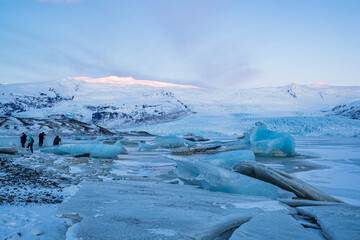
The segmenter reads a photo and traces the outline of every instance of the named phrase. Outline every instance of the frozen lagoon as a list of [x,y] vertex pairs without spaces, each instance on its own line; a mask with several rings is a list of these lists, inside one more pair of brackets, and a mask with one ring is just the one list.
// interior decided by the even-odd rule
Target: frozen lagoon
[[[84,239],[97,239],[91,235],[86,235],[86,229],[90,229],[90,225],[84,223],[97,224],[97,221],[103,221],[106,216],[110,218],[108,227],[116,227],[117,221],[113,221],[117,214],[113,209],[119,209],[120,219],[124,218],[122,214],[138,216],[135,221],[133,217],[128,217],[124,224],[133,224],[138,225],[138,221],[152,216],[148,229],[152,229],[137,239],[143,239],[146,235],[164,239],[182,239],[178,233],[185,233],[198,239],[207,239],[199,235],[205,228],[209,232],[208,239],[224,230],[223,238],[229,237],[226,229],[230,230],[239,223],[236,219],[249,219],[261,213],[279,211],[296,215],[296,209],[288,207],[278,201],[218,192],[210,192],[189,186],[182,186],[175,183],[182,183],[172,171],[175,167],[175,162],[169,158],[170,151],[166,149],[160,149],[156,151],[139,152],[137,147],[125,146],[129,154],[120,156],[118,160],[98,159],[76,159],[72,157],[41,153],[35,150],[35,155],[13,156],[15,163],[41,170],[50,177],[57,179],[66,177],[62,184],[70,187],[74,185],[80,186],[80,191],[59,207],[59,212],[64,214],[67,209],[73,212],[78,210],[83,224],[75,224],[65,233],[59,234],[57,239],[76,237],[81,233]],[[360,206],[360,140],[356,138],[324,137],[296,137],[296,152],[301,155],[293,157],[257,157],[256,160],[273,168],[285,171],[318,188],[326,193],[347,203]],[[15,235],[17,231],[23,233],[23,239],[34,239],[34,233],[28,230],[25,219],[31,220],[31,224],[36,223],[38,230],[35,234],[43,232],[35,238],[48,239],[51,229],[58,229],[66,231],[63,225],[65,221],[61,219],[47,221],[49,213],[54,211],[46,205],[41,206],[46,214],[34,207],[40,214],[26,214],[32,208],[28,206],[14,208],[8,205],[1,205],[0,210],[1,232],[0,238],[4,238]],[[330,234],[330,239],[356,239],[359,234],[359,229],[353,227],[359,222],[359,215],[354,211],[354,215],[348,217],[353,220],[342,225],[341,216],[332,220],[322,214],[322,222],[330,222],[339,225],[338,232],[342,235]],[[301,229],[311,233],[314,239],[324,239],[320,232],[310,228],[300,228],[311,224],[308,220],[304,225],[292,224],[292,227]],[[143,186],[143,194],[138,195],[127,206],[121,203],[135,194],[130,191]],[[202,209],[207,209],[203,214],[196,214],[194,221],[188,221],[189,226],[197,226],[190,229],[186,224],[191,215],[183,215],[181,211],[190,211],[194,214]],[[237,230],[250,234],[253,225],[260,227],[255,219],[242,227]],[[184,201],[176,200],[176,192],[180,197],[180,192],[187,193],[197,197],[184,198]],[[219,199],[211,201],[210,207],[198,199],[215,198],[215,194]],[[154,204],[154,208],[147,208],[148,212],[141,217],[142,201],[145,207]],[[203,158],[202,154],[187,156],[180,156],[191,160]],[[153,198],[155,202],[151,202],[148,196],[163,196],[167,201]],[[218,137],[211,140],[231,140],[235,137]],[[121,195],[106,193],[105,189],[113,189],[114,193],[122,191]],[[76,207],[76,199],[84,201],[81,209]],[[281,236],[285,239],[292,237],[284,231]],[[315,216],[320,210],[306,211]],[[167,202],[166,214],[160,209]],[[125,238],[131,238],[130,233],[124,230]],[[159,190],[151,195],[148,191],[155,188]],[[11,224],[7,222],[10,213],[13,218]],[[173,227],[163,226],[164,222],[170,225],[174,221]],[[181,219],[184,225],[174,224]],[[80,219],[67,215],[76,222]],[[281,229],[280,225],[275,225],[273,229]],[[251,239],[258,239],[253,229],[254,234]],[[1,138],[2,143],[10,138]],[[235,232],[232,239],[240,234]],[[355,235],[349,235],[350,229]],[[182,230],[188,228],[188,233]],[[239,201],[229,200],[235,198]],[[45,211],[48,207],[51,211]],[[99,228],[98,234],[102,234]],[[237,215],[242,217],[231,217]]]

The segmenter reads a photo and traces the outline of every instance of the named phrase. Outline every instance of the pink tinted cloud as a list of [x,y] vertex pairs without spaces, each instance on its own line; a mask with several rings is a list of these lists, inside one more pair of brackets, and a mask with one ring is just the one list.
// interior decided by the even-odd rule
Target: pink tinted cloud
[[83,0],[36,0],[39,2],[43,2],[58,3],[78,3],[82,1]]

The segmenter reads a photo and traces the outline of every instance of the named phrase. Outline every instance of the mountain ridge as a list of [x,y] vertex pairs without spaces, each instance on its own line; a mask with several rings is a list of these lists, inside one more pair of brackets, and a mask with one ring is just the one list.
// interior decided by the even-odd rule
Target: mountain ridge
[[[94,124],[112,130],[118,130],[124,128],[144,125],[148,125],[177,120],[193,114],[215,114],[244,113],[262,115],[291,116],[325,114],[342,115],[335,111],[331,111],[334,107],[349,104],[352,109],[359,106],[350,104],[360,100],[360,86],[349,87],[343,86],[330,86],[322,83],[309,85],[298,85],[294,83],[279,87],[267,87],[247,89],[232,89],[228,90],[199,88],[189,85],[166,83],[153,86],[154,81],[140,80],[129,78],[108,77],[92,80],[81,78],[70,78],[54,81],[32,83],[0,85],[0,116],[9,117],[46,119],[50,116],[60,115],[89,124]],[[122,84],[122,81],[130,81],[130,83]],[[110,78],[110,82],[104,81]]]

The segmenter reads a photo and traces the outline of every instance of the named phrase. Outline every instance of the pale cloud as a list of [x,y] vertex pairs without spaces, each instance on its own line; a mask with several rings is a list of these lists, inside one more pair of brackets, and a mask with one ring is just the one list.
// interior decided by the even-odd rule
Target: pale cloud
[[38,2],[42,2],[57,3],[78,3],[82,1],[83,0],[37,0]]
[[173,84],[175,83],[164,82],[145,80],[137,80],[131,77],[124,77],[110,76],[108,77],[99,78],[79,77],[73,77],[72,79],[85,81],[91,83],[97,83],[114,84],[126,86],[127,85],[138,85],[167,88],[165,87],[174,88],[199,88],[199,87],[191,85]]

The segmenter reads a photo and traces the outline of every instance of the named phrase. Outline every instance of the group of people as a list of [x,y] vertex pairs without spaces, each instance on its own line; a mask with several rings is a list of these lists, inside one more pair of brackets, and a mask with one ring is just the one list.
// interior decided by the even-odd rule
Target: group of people
[[[31,153],[33,153],[33,148],[34,140],[31,133],[28,137],[25,133],[22,133],[22,137],[21,135],[20,140],[23,149],[24,147],[25,149],[25,144],[27,143],[26,149],[27,148],[30,149]],[[43,145],[46,134],[43,132],[39,134],[39,147],[42,147]],[[53,142],[53,145],[59,145],[61,141],[61,138],[58,136],[56,136]]]

